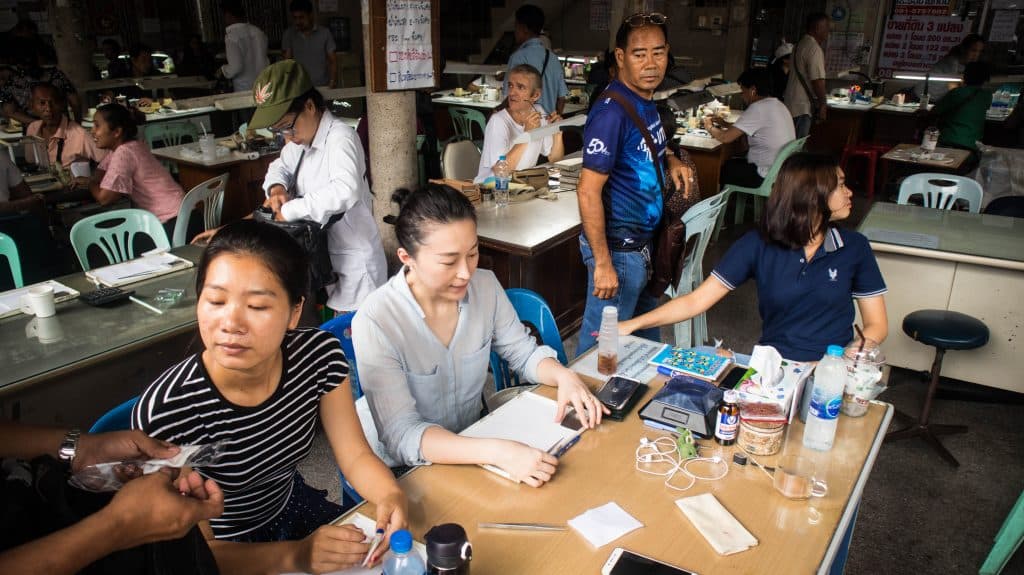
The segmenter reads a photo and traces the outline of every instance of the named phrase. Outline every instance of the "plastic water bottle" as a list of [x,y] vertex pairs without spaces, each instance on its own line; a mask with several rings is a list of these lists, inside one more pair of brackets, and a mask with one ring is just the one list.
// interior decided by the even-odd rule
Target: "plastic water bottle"
[[614,306],[605,306],[602,311],[602,318],[598,338],[598,358],[597,362],[599,374],[612,375],[617,372],[618,362],[618,309]]
[[506,155],[501,155],[498,162],[493,165],[492,169],[495,179],[495,187],[494,196],[496,207],[499,208],[509,205],[509,186],[512,174],[512,170],[506,159]]
[[426,571],[425,565],[419,555],[412,551],[412,534],[406,530],[397,530],[390,536],[390,550],[383,566],[383,575],[424,575]]
[[803,439],[803,445],[809,448],[824,451],[830,450],[833,445],[848,373],[843,358],[843,347],[836,345],[829,345],[825,356],[819,362],[814,372],[814,383]]

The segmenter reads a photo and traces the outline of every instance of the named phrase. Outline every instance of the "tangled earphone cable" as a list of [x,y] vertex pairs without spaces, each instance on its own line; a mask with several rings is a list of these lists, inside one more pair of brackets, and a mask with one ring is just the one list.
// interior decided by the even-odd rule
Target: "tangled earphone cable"
[[[698,480],[714,481],[722,479],[728,474],[729,468],[728,464],[718,455],[709,458],[701,457],[696,457],[684,459],[678,456],[678,447],[674,438],[666,436],[662,436],[652,441],[644,437],[635,451],[635,469],[646,474],[665,477],[664,486],[677,491],[685,491],[692,487]],[[689,470],[689,465],[700,462],[706,462],[724,465],[724,470],[716,476],[706,476],[695,474]],[[666,463],[671,466],[667,471],[654,471],[641,468],[641,463],[646,464]],[[680,471],[691,480],[685,487],[679,487],[671,483],[675,476]]]

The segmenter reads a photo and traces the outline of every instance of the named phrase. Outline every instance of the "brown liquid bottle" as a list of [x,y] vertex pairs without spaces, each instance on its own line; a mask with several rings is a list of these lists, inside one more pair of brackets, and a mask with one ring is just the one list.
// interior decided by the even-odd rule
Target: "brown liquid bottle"
[[738,435],[739,421],[738,393],[734,390],[727,390],[724,395],[724,399],[719,409],[714,433],[715,439],[721,445],[726,446],[734,444]]

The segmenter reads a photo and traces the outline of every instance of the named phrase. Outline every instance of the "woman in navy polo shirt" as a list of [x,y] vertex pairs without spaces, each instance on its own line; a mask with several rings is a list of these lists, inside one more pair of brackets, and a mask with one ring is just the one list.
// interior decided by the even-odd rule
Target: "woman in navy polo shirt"
[[786,160],[777,177],[759,230],[748,232],[732,246],[707,279],[692,293],[677,298],[645,314],[620,323],[620,333],[627,334],[637,330],[684,321],[704,312],[745,281],[752,278],[757,282],[759,309],[763,324],[761,344],[774,346],[787,360],[808,361],[820,359],[830,344],[843,345],[853,339],[854,299],[861,314],[865,337],[880,342],[886,338],[888,325],[883,295],[887,289],[867,239],[859,233],[835,227],[830,223],[850,216],[852,192],[845,186],[845,175],[831,157],[800,152]]

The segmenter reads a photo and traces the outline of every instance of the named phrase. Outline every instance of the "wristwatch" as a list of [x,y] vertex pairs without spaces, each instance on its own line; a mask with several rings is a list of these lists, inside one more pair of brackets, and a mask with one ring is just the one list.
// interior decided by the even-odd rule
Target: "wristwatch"
[[58,450],[58,459],[70,466],[72,465],[76,454],[79,439],[81,432],[78,428],[74,428],[66,432]]

